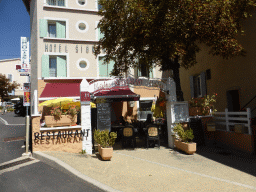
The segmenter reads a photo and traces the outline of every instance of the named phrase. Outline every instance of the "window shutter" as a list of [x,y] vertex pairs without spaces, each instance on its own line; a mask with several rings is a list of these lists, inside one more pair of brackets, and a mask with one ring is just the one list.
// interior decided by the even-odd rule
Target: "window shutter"
[[194,90],[194,77],[192,76],[188,77],[190,78],[190,86],[191,98],[195,97]]
[[98,64],[99,62],[99,77],[107,77],[108,75],[108,65],[107,64],[103,64],[104,57],[103,59],[103,57],[99,57]]
[[203,71],[200,75],[201,84],[202,96],[203,96],[207,94],[206,79],[206,73],[204,72]]
[[149,78],[153,78],[153,69],[150,69],[149,72]]
[[47,33],[48,29],[47,31],[48,26],[46,25],[48,25],[48,21],[45,19],[40,19],[39,24],[40,24],[39,28],[40,26],[40,37],[47,37]]
[[67,75],[66,59],[66,57],[62,56],[57,56],[57,77],[66,77]]
[[66,25],[65,27],[66,23],[64,22],[57,21],[56,24],[56,34],[57,38],[66,38]]
[[41,62],[42,69],[41,67],[42,72],[40,73],[42,73],[42,77],[49,77],[49,55],[42,55],[42,64]]
[[114,68],[114,65],[115,63],[112,59],[108,64],[108,76],[109,78],[110,74]]
[[98,29],[98,40],[99,40],[104,37],[104,36],[103,32],[102,34],[99,27]]

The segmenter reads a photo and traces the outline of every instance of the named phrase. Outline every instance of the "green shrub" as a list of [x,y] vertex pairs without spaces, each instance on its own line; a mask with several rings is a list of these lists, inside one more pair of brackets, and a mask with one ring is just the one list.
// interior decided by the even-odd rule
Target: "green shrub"
[[15,110],[12,108],[7,108],[8,113],[9,112],[13,112]]
[[176,125],[173,130],[174,130],[176,139],[178,139],[182,141],[187,143],[188,142],[192,142],[193,138],[194,138],[193,131],[191,128],[188,130],[184,131],[184,129],[182,125],[183,124],[176,124]]
[[112,147],[114,144],[115,142],[116,137],[117,139],[117,134],[114,132],[109,133],[109,131],[108,130],[104,130],[100,131],[101,130],[95,130],[94,133],[94,140],[104,148]]

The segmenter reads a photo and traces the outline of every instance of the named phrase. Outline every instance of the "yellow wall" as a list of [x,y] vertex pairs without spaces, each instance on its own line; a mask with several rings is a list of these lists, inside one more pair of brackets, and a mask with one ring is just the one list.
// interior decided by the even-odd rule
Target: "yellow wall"
[[229,60],[225,60],[220,57],[208,55],[209,48],[203,45],[200,46],[201,50],[199,54],[197,54],[197,60],[198,64],[192,67],[188,70],[181,68],[180,72],[181,86],[184,93],[184,99],[188,101],[191,97],[189,76],[199,75],[202,72],[211,69],[211,80],[206,80],[207,88],[207,94],[217,93],[217,100],[216,107],[218,111],[223,111],[227,106],[227,99],[226,92],[229,90],[239,90],[240,94],[240,103],[242,107],[256,95],[256,80],[255,76],[256,68],[256,57],[255,52],[256,48],[255,37],[256,26],[254,24],[256,21],[256,16],[252,17],[244,23],[244,27],[246,35],[244,36],[239,36],[239,41],[247,52],[246,57],[241,56],[233,58]]

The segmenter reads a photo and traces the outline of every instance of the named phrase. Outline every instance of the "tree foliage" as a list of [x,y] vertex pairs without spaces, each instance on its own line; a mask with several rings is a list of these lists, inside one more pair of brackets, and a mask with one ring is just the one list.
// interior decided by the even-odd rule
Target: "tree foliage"
[[3,101],[4,98],[8,98],[9,97],[8,93],[12,92],[12,90],[18,87],[19,86],[20,86],[19,84],[14,81],[15,82],[10,82],[8,78],[7,79],[6,75],[2,74],[0,74],[0,96]]
[[226,59],[236,56],[245,54],[245,51],[237,39],[238,34],[243,34],[242,25],[243,20],[251,16],[256,6],[255,0],[98,0],[102,7],[98,14],[103,16],[98,25],[104,36],[95,47],[95,55],[100,54],[103,48],[106,52],[105,62],[107,62],[114,58],[116,63],[115,70],[116,74],[126,71],[130,67],[134,67],[138,66],[138,61],[143,60],[143,63],[149,67],[154,67],[158,64],[163,70],[168,69],[177,68],[177,62],[172,62],[177,58],[181,58],[181,67],[188,68],[196,64],[196,53],[200,51],[198,44],[203,43],[210,47],[210,54],[221,56]]

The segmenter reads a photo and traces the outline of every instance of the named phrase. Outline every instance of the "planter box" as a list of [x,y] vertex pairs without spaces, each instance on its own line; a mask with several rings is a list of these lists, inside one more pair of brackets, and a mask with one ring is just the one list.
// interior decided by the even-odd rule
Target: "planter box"
[[99,152],[102,159],[105,160],[111,160],[111,159],[113,155],[113,147],[109,148],[103,148],[101,146]]
[[189,109],[189,116],[198,116],[196,115],[201,116],[202,116],[202,111],[200,107],[192,107],[190,108]]
[[60,120],[58,120],[56,121],[53,116],[45,116],[45,122],[47,127],[51,127],[64,126],[71,126],[76,124],[77,122],[77,116],[73,116],[75,117],[72,119],[71,118],[69,115],[61,115],[61,116]]
[[235,124],[234,127],[235,132],[238,133],[242,133],[240,134],[245,133],[245,128],[243,124]]
[[207,131],[216,131],[215,123],[208,123],[207,126]]
[[196,143],[188,143],[182,142],[178,140],[176,140],[175,138],[174,143],[177,149],[184,151],[186,153],[191,155],[192,154],[196,152]]

